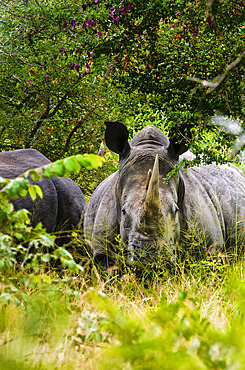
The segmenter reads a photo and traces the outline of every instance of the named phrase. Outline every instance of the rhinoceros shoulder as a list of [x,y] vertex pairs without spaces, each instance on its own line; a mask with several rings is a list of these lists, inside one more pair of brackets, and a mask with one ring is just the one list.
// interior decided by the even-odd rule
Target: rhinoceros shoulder
[[93,193],[90,199],[85,212],[84,221],[84,227],[85,229],[91,226],[94,222],[99,212],[103,214],[108,213],[110,203],[116,203],[115,191],[115,187],[118,180],[118,170],[112,174],[107,178],[99,184]]

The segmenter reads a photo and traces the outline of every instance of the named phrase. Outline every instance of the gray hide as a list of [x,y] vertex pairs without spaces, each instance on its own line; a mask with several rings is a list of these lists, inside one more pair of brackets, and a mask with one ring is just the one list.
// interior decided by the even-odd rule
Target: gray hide
[[182,232],[194,223],[197,231],[201,236],[208,251],[215,253],[225,247],[234,247],[237,241],[245,236],[245,176],[239,169],[232,165],[204,165],[188,168],[188,174],[180,170],[178,176],[170,178],[166,185],[163,181],[179,160],[179,156],[187,150],[185,144],[179,144],[173,139],[168,140],[156,127],[150,125],[141,130],[128,144],[128,132],[125,126],[118,122],[108,122],[105,136],[107,147],[120,155],[119,170],[106,179],[97,187],[90,200],[85,213],[84,225],[85,237],[93,252],[94,257],[104,266],[110,265],[113,259],[113,255],[116,251],[115,244],[115,237],[120,234],[129,263],[139,261],[147,264],[157,260],[165,254],[172,255],[176,245],[182,241]]
[[[58,230],[70,230],[75,227],[77,228],[82,218],[86,206],[86,202],[83,193],[73,180],[69,178],[54,177],[50,180],[44,178],[36,183],[41,187],[43,194],[43,198],[38,198],[34,203],[29,195],[12,200],[15,210],[24,208],[31,212],[31,222],[35,226],[40,220],[49,233]],[[30,169],[42,166],[51,163],[47,158],[35,149],[21,149],[12,151],[0,153],[0,176],[4,178],[11,179],[16,177]]]

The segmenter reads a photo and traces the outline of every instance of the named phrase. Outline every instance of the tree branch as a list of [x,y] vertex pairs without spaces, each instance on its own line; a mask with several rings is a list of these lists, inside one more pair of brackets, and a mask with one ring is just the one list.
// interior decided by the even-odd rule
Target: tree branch
[[[98,104],[94,103],[91,108],[89,112],[87,112],[85,116],[80,120],[70,132],[67,138],[64,149],[63,153],[67,151],[70,145],[70,142],[73,135],[82,125],[89,117],[94,111],[96,109],[97,105]],[[101,87],[103,87],[110,74],[110,72],[114,65],[117,64],[116,58],[117,59],[119,55],[118,53],[113,59],[111,63],[110,64],[106,66],[106,72],[103,79],[101,83]]]
[[206,13],[205,12],[206,18],[208,16],[211,8],[214,1],[215,0],[208,0],[207,6]]
[[194,77],[187,76],[186,78],[187,80],[196,82],[204,86],[205,87],[209,87],[208,91],[207,89],[207,94],[210,93],[211,93],[219,86],[223,83],[231,69],[235,68],[238,64],[240,64],[242,60],[245,56],[245,51],[239,55],[235,61],[234,61],[229,65],[228,66],[226,70],[222,75],[218,76],[211,81],[204,80]]
[[65,95],[61,98],[59,102],[51,112],[50,113],[51,108],[49,102],[50,101],[48,101],[46,110],[37,122],[30,135],[29,136],[28,140],[26,143],[26,147],[30,147],[31,143],[37,132],[41,126],[43,121],[46,119],[54,116],[62,104],[65,100],[67,96],[67,93],[65,93]]

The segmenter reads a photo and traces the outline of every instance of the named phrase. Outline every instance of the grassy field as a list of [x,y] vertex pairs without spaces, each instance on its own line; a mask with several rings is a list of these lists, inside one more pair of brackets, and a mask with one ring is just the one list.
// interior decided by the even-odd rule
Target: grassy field
[[[172,264],[164,262],[154,268],[138,271],[123,264],[118,268],[112,268],[105,276],[101,277],[89,256],[85,254],[73,253],[81,267],[79,269],[72,257],[63,247],[49,253],[44,252],[40,247],[49,248],[52,244],[41,227],[37,229],[33,239],[36,244],[29,244],[36,247],[32,250],[21,242],[22,238],[28,241],[34,230],[26,226],[22,212],[19,218],[6,208],[10,215],[0,237],[0,370],[103,369],[145,369],[149,370],[170,369],[245,369],[245,311],[244,256],[235,254],[228,259],[223,255],[213,257],[206,255],[199,236],[194,225],[186,237],[185,253],[179,253]],[[84,243],[77,232],[72,232],[75,251],[84,250]],[[242,245],[235,250],[244,250]]]
[[37,275],[33,274],[24,277],[17,274],[13,278],[12,291],[7,291],[3,276],[1,280],[1,294],[2,304],[0,320],[0,369],[154,369],[244,369],[245,363],[245,306],[244,261],[232,264],[206,258],[195,262],[178,262],[170,271],[164,266],[155,270],[143,272],[139,278],[134,270],[126,269],[122,272],[112,270],[107,278],[101,279],[90,263],[84,265],[84,272],[77,274],[66,272],[61,276],[50,270]]

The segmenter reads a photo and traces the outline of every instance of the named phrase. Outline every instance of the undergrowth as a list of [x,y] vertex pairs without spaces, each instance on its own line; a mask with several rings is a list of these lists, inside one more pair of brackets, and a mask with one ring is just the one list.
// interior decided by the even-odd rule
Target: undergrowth
[[[68,246],[58,247],[54,238],[45,233],[40,224],[33,228],[28,221],[27,214],[21,211],[15,212],[8,201],[17,189],[13,182],[2,180],[3,188],[0,193],[2,212],[0,234],[0,370],[103,369],[244,369],[245,359],[244,349],[245,341],[245,305],[244,260],[242,255],[219,254],[215,256],[206,253],[200,236],[191,229],[184,246],[178,250],[175,257],[171,262],[162,258],[160,263],[154,265],[137,267],[127,265],[120,250],[114,266],[101,274],[86,248],[80,232],[72,231],[72,241]],[[17,182],[22,192],[29,186],[27,181]],[[32,191],[39,195],[39,190],[32,187]]]
[[[72,272],[67,268],[57,274],[52,270],[44,269],[43,273],[26,275],[13,284],[12,296],[20,298],[2,300],[0,319],[0,369],[160,369],[243,369],[244,360],[245,322],[244,324],[245,306],[244,261],[222,265],[219,260],[201,260],[191,264],[186,268],[185,262],[181,261],[169,272],[163,264],[161,273],[156,271],[145,271],[139,276],[135,270],[129,268],[123,272],[115,271],[108,273],[107,278],[102,278],[97,274],[95,265],[88,258],[83,272]],[[0,288],[3,297],[5,289],[2,276]],[[11,276],[12,281],[18,276]]]

